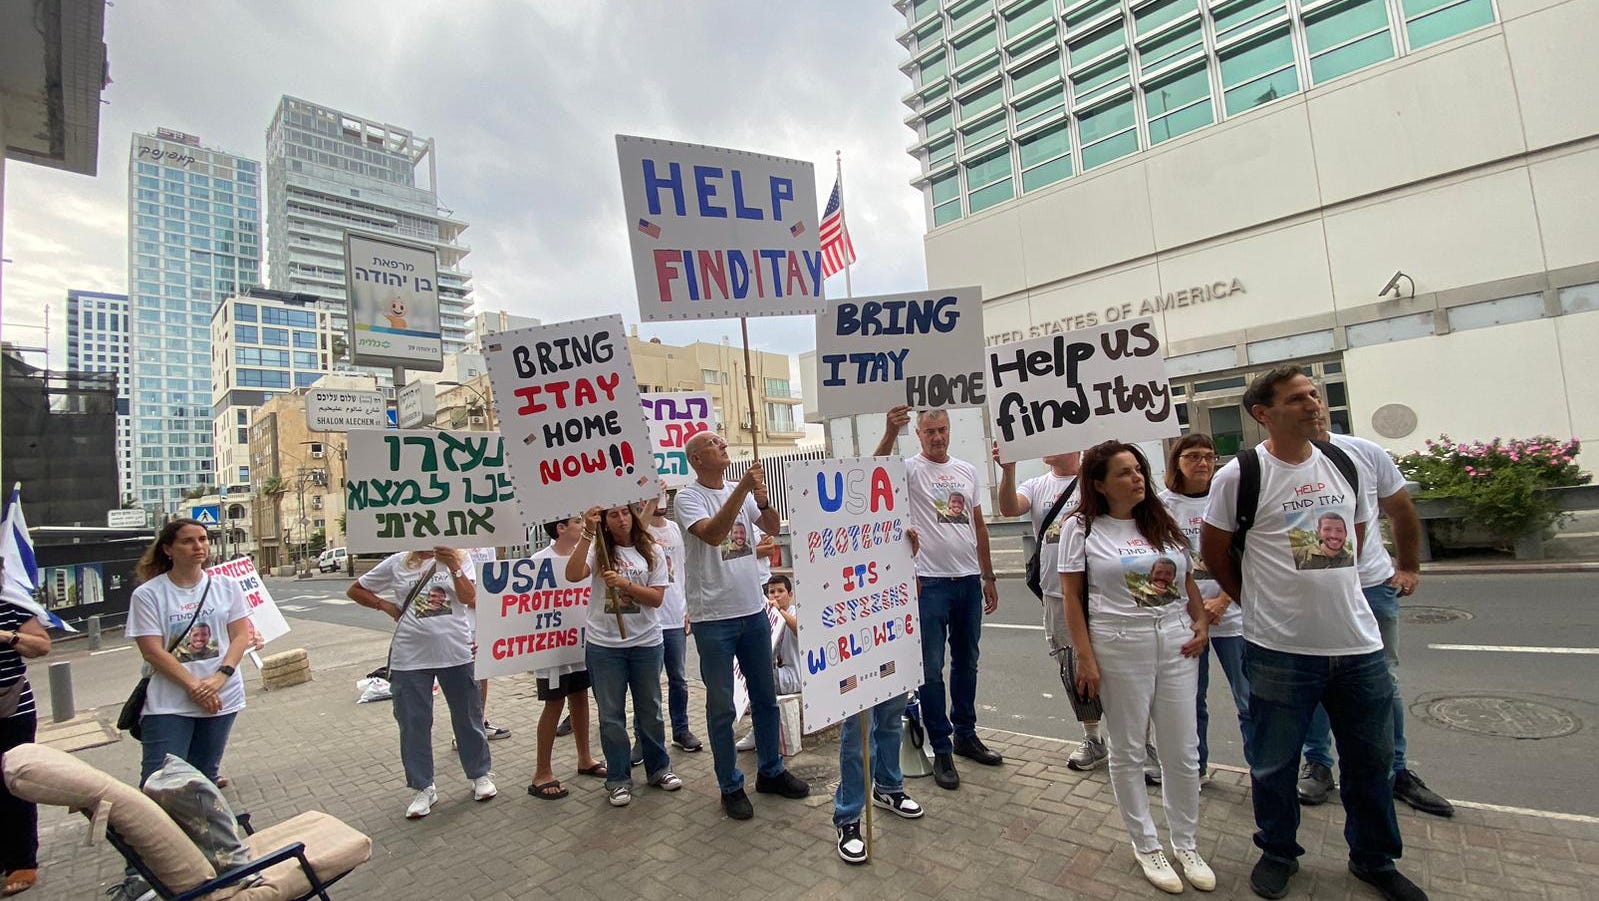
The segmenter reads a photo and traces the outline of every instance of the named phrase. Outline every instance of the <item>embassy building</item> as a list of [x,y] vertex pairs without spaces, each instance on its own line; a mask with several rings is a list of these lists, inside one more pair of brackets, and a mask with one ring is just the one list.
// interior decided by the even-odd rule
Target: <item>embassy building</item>
[[924,240],[929,286],[981,285],[988,342],[992,344],[1153,315],[1186,428],[1212,433],[1226,454],[1265,438],[1238,404],[1252,375],[1288,362],[1306,365],[1321,379],[1335,430],[1362,435],[1402,453],[1443,432],[1463,441],[1505,435],[1593,436],[1598,433],[1599,305],[1599,63],[1599,0],[899,0],[910,126],[929,228]]

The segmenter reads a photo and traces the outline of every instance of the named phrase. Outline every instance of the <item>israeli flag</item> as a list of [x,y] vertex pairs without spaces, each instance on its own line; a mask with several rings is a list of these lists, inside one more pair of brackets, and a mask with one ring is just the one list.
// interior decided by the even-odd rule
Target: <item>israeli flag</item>
[[78,631],[68,625],[57,615],[43,608],[34,598],[38,585],[38,569],[33,546],[20,501],[20,482],[13,487],[0,528],[0,556],[4,562],[3,586],[0,586],[0,599],[32,613],[41,618],[48,627],[71,632]]

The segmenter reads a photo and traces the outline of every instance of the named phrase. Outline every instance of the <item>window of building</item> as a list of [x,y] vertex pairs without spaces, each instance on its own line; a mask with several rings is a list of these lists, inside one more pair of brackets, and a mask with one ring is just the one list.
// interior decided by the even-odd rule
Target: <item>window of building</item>
[[958,171],[953,171],[947,175],[931,180],[934,223],[935,227],[961,218],[959,178]]
[[1345,0],[1322,6],[1303,14],[1309,53],[1311,81],[1318,84],[1376,63],[1392,58],[1395,54],[1385,0]]
[[954,63],[957,68],[975,60],[985,54],[995,50],[997,46],[997,29],[991,24],[986,27],[978,29],[971,34],[952,43],[954,54]]
[[1010,75],[1013,96],[1021,94],[1032,88],[1059,78],[1062,73],[1060,56],[1058,52],[1048,54],[1013,71]]
[[954,157],[956,150],[955,137],[951,136],[927,146],[927,165],[929,169],[936,168]]
[[1100,105],[1079,115],[1079,133],[1082,149],[1082,166],[1085,171],[1135,152],[1138,148],[1138,140],[1132,95],[1128,94]]
[[1224,49],[1219,52],[1226,113],[1230,116],[1297,92],[1300,88],[1289,29],[1283,25]]
[[994,6],[987,0],[966,0],[966,2],[957,2],[948,4],[947,8],[950,19],[951,32],[957,31],[975,22],[990,12]]
[[1205,62],[1201,60],[1190,66],[1149,82],[1144,87],[1143,95],[1151,145],[1157,144],[1214,122],[1214,113],[1210,98],[1210,81]]
[[279,347],[286,347],[290,346],[289,331],[281,328],[261,327],[260,332],[261,344]]
[[289,389],[289,374],[285,371],[278,371],[240,368],[237,373],[238,385],[242,387],[251,387]]
[[1054,6],[1050,0],[1034,0],[1034,2],[1008,9],[1003,14],[1006,38],[1013,38],[1044,21],[1051,19]]
[[293,360],[295,368],[308,369],[312,369],[317,367],[319,362],[318,354],[314,352],[296,351],[293,354]]
[[1013,198],[1014,194],[1012,174],[1012,164],[1008,143],[999,148],[965,164],[969,210],[974,213]]
[[235,318],[241,322],[256,322],[258,317],[257,308],[254,304],[238,303],[235,306]]
[[792,409],[790,405],[783,404],[765,403],[767,432],[788,433],[795,431]]
[[950,130],[953,124],[953,105],[950,105],[924,119],[924,129],[926,137],[934,137]]
[[293,346],[300,348],[317,348],[318,345],[316,332],[296,331],[293,334]]
[[1494,22],[1494,13],[1490,0],[1402,0],[1410,49],[1419,49],[1461,33]]
[[968,121],[999,106],[1003,95],[1003,85],[997,81],[990,87],[970,95],[959,101],[960,112],[962,121]]
[[305,372],[296,372],[294,378],[295,387],[300,388],[309,387],[322,377],[323,373],[314,371],[310,372]]
[[1071,149],[1068,123],[1063,121],[1018,139],[1018,146],[1022,176],[1022,191],[1025,193],[1062,180],[1072,175]]
[[720,384],[721,380],[721,374],[719,371],[710,369],[702,369],[701,373],[704,384]]
[[787,398],[791,396],[788,379],[783,379],[765,378],[765,391],[768,396],[774,397]]
[[919,85],[924,86],[930,85],[944,77],[948,72],[948,62],[944,49],[940,47],[917,61],[917,68],[920,78]]

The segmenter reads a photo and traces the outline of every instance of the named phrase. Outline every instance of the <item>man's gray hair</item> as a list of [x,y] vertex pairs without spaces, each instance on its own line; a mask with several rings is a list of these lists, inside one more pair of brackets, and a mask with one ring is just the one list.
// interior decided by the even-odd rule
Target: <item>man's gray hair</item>
[[946,410],[940,409],[926,409],[918,412],[916,418],[916,424],[918,428],[922,427],[925,421],[929,419],[941,419],[948,420],[948,414]]

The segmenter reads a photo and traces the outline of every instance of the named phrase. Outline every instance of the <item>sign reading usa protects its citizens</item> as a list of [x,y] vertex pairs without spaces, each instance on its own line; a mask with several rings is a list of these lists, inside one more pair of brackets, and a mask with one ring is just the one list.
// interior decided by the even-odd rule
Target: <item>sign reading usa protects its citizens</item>
[[825,308],[814,167],[806,162],[729,149],[620,135],[617,142],[627,226],[630,239],[641,316],[645,321],[813,314]]

